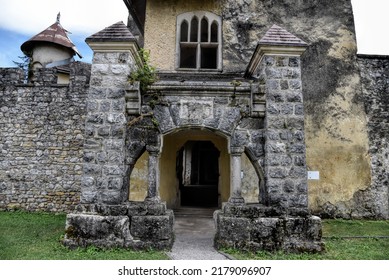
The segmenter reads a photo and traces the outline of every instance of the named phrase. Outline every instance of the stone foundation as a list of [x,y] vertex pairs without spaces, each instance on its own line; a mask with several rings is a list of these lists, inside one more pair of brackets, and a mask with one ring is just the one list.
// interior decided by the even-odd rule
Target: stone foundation
[[324,244],[321,240],[322,233],[321,228],[321,218],[309,215],[306,210],[293,209],[289,214],[282,213],[277,209],[257,204],[247,205],[233,205],[228,203],[223,205],[223,209],[219,210],[214,213],[214,218],[216,225],[216,233],[214,243],[217,249],[229,247],[235,248],[240,250],[257,251],[263,250],[268,251],[301,252],[320,252],[324,250]]
[[66,233],[64,241],[64,245],[70,248],[83,247],[92,245],[101,248],[118,248],[149,249],[166,250],[171,249],[174,239],[173,227],[174,221],[174,216],[173,211],[166,209],[166,205],[162,203],[130,202],[123,205],[80,205],[78,208],[78,213],[67,215],[66,228]]

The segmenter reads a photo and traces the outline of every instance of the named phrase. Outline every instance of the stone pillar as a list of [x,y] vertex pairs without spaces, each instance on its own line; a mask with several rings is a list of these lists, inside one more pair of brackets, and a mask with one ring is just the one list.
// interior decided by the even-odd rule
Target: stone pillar
[[230,172],[230,195],[229,202],[232,203],[236,204],[240,204],[244,203],[244,199],[241,194],[241,156],[243,152],[243,148],[231,148]]
[[[265,137],[265,193],[266,205],[260,204],[238,204],[228,203],[224,204],[223,209],[215,212],[214,217],[216,226],[215,247],[220,248],[230,247],[255,251],[263,250],[274,251],[282,250],[288,252],[320,252],[325,248],[321,238],[321,218],[309,215],[307,201],[308,194],[307,187],[307,173],[305,157],[304,128],[304,117],[300,62],[300,56],[304,51],[307,45],[295,36],[275,25],[261,39],[246,71],[246,77],[255,78],[258,82],[258,91],[252,93],[252,113],[261,114],[265,100],[266,105],[264,131]],[[232,151],[231,169],[232,177],[232,197],[238,193],[238,170],[239,160],[236,152]]]
[[84,175],[82,180],[81,199],[81,204],[95,204],[116,205],[121,204],[128,200],[128,179],[129,167],[125,160],[126,151],[125,147],[128,122],[126,108],[126,90],[130,73],[136,68],[139,60],[137,56],[137,44],[125,25],[119,23],[108,28],[114,32],[99,32],[85,39],[94,52],[89,91],[87,102],[87,111],[85,131],[84,158]]
[[[126,143],[132,141],[128,134],[128,119],[139,114],[141,104],[136,85],[129,87],[128,77],[141,61],[138,55],[138,49],[136,41],[124,23],[119,22],[93,35],[86,40],[94,52],[90,85],[87,108],[84,173],[81,194],[81,204],[77,208],[77,213],[67,215],[66,230],[64,244],[69,247],[87,246],[142,249],[152,248],[166,250],[171,249],[174,238],[173,228],[174,216],[172,211],[166,209],[166,204],[159,203],[158,184],[158,157],[160,144],[157,132],[149,133],[147,149],[150,155],[149,166],[150,171],[148,196],[147,200],[156,203],[138,202],[129,202],[128,197],[130,165],[131,161]],[[143,150],[144,145],[139,145],[139,149]]]
[[257,69],[254,73],[259,82],[259,87],[264,89],[266,104],[265,127],[265,176],[266,180],[267,204],[282,209],[307,209],[308,205],[307,174],[305,148],[304,119],[304,111],[301,76],[301,62],[300,57],[308,45],[288,32],[277,26],[273,26],[260,42],[255,53],[253,61],[257,61]]
[[261,76],[266,79],[266,110],[265,127],[266,131],[265,140],[265,170],[267,195],[269,205],[275,205],[280,206],[285,209],[292,208],[308,208],[307,175],[305,152],[304,121],[304,114],[300,62],[300,57],[293,55],[264,55]]
[[159,203],[160,201],[159,190],[159,150],[160,149],[147,147],[148,148],[146,148],[149,154],[148,167],[148,185],[147,196],[145,200],[147,202],[155,202]]

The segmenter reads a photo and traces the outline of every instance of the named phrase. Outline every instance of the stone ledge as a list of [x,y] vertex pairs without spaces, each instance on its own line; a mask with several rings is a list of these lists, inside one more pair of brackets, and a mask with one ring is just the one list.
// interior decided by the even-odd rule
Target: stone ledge
[[81,204],[76,207],[77,213],[85,213],[98,214],[104,216],[139,216],[157,216],[166,215],[167,211],[166,203],[163,202],[159,203],[137,202],[127,202],[127,203],[119,205],[90,204]]
[[263,217],[275,217],[288,216],[307,217],[309,216],[309,212],[307,208],[290,208],[286,209],[278,207],[267,206],[260,204],[244,204],[240,205],[229,203],[224,203],[221,211],[224,216],[235,217],[243,217],[251,219]]

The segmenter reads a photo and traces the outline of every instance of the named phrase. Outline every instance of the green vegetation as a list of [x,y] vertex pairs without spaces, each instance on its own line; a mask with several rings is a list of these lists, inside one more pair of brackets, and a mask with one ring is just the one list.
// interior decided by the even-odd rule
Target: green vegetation
[[[389,238],[376,238],[378,237],[389,236],[389,221],[367,221],[329,220],[323,220],[323,239],[327,250],[323,253],[311,254],[307,253],[301,254],[287,254],[280,252],[271,253],[265,252],[252,253],[244,252],[240,252],[236,250],[230,249],[224,251],[238,259],[246,259],[250,260],[254,259],[271,260],[389,260]],[[366,238],[346,238],[348,237],[368,237]]]
[[[154,251],[134,251],[121,249],[103,250],[92,247],[85,249],[69,250],[60,243],[64,233],[65,218],[64,214],[14,212],[0,212],[0,260],[13,259],[36,260],[41,259],[45,260],[58,259],[62,260],[71,259],[80,260],[84,259],[135,260],[152,260],[169,259],[164,252]],[[375,238],[382,236],[389,236],[389,221],[356,221],[334,220],[323,220],[323,235],[326,246],[326,252],[317,254],[285,254],[281,252],[270,253],[264,252],[250,253],[229,249],[224,251],[238,259],[295,260],[389,260],[389,238]],[[352,236],[364,236],[369,238],[343,238]]]
[[143,94],[147,93],[149,86],[151,85],[158,80],[158,78],[155,67],[150,65],[149,62],[150,58],[150,54],[148,50],[140,49],[139,54],[141,60],[138,64],[143,66],[138,68],[133,72],[132,72],[129,78],[129,81],[132,85],[135,81],[140,83],[140,89]]
[[61,239],[63,238],[65,226],[65,214],[59,214],[37,213],[13,212],[0,212],[0,260],[71,260],[84,260],[104,259],[111,260],[150,260],[169,259],[164,252],[154,251],[133,251],[121,249],[102,250],[92,247],[85,249],[70,250],[61,244]]

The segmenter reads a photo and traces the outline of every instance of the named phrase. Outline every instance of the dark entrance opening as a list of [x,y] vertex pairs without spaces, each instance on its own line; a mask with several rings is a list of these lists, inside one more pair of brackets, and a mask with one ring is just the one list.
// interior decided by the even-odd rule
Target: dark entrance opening
[[181,204],[181,206],[208,207],[218,207],[218,200],[219,194],[218,190],[219,176],[219,157],[220,153],[211,141],[189,141],[180,150],[177,157],[177,176],[179,180]]

